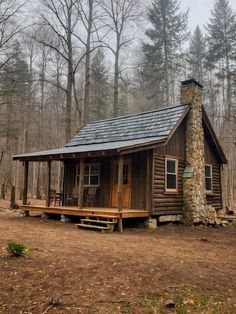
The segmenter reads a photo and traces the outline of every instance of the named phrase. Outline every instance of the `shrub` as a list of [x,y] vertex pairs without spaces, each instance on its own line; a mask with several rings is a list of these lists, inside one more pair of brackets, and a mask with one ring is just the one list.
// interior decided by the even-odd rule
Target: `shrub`
[[193,298],[196,304],[197,303],[199,305],[206,305],[208,301],[208,297],[205,295],[195,295]]
[[15,257],[19,257],[24,255],[27,250],[26,246],[22,245],[24,244],[17,243],[13,241],[10,241],[7,246],[7,250],[10,255]]

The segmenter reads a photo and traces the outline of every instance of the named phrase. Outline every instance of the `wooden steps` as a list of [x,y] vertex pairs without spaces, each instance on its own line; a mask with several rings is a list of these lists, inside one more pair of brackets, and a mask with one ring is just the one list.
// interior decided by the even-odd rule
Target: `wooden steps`
[[113,219],[106,217],[102,217],[103,218],[107,218],[107,220],[102,220],[100,219],[101,217],[96,217],[95,219],[91,219],[91,217],[87,217],[83,219],[81,219],[79,224],[76,224],[77,227],[81,228],[97,230],[103,232],[112,233],[114,230],[114,228],[117,223],[117,219]]
[[93,219],[91,219],[85,218],[87,219],[82,219],[80,220],[84,222],[82,223],[87,222],[94,222],[104,224],[102,223],[107,224],[113,224],[117,222],[111,221],[101,220],[95,219],[97,220]]

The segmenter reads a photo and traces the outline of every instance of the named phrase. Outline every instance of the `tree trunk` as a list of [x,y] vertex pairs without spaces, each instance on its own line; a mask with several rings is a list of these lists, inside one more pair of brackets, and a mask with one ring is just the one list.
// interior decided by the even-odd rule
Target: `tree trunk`
[[86,51],[85,71],[85,84],[84,103],[84,125],[86,125],[88,123],[89,119],[89,115],[90,95],[90,62],[91,36],[93,17],[93,0],[89,0],[89,8],[88,27],[87,32]]
[[117,117],[118,115],[119,96],[119,61],[120,43],[120,39],[118,35],[117,37],[117,43],[115,57],[114,74],[114,94],[113,111],[113,117]]
[[71,120],[72,100],[72,93],[74,78],[73,63],[73,59],[72,38],[72,14],[71,7],[68,7],[68,11],[67,14],[68,18],[67,31],[67,35],[68,55],[68,61],[67,72],[68,70],[67,77],[67,83],[66,102],[66,141],[69,141],[71,137]]

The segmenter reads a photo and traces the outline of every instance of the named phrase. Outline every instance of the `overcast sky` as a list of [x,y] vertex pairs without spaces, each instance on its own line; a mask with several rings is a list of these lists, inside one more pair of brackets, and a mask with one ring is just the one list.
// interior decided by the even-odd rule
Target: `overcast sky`
[[[181,6],[183,11],[186,11],[189,7],[189,26],[192,32],[196,27],[197,25],[201,26],[206,25],[209,19],[210,13],[210,11],[213,7],[214,0],[181,0]],[[236,0],[229,0],[229,2],[231,6],[235,11],[236,9]]]

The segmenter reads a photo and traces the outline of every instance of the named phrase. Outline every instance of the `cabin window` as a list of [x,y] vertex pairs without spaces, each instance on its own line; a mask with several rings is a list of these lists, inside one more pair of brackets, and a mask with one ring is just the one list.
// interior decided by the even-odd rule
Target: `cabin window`
[[[84,167],[84,178],[83,183],[85,187],[88,186],[99,186],[100,184],[100,164],[96,164],[98,163],[94,164],[85,164]],[[80,175],[80,168],[78,163],[77,170],[76,181],[77,185],[79,185]]]
[[176,159],[166,158],[165,163],[165,190],[168,192],[177,192],[177,182],[178,164],[178,160]]
[[206,192],[212,192],[212,165],[205,165],[205,188]]

